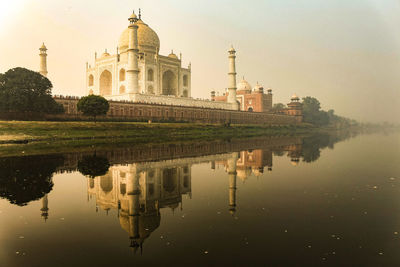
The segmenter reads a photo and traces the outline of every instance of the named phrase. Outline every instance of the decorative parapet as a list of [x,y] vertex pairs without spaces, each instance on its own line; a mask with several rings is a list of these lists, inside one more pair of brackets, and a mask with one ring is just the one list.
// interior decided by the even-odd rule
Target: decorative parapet
[[213,101],[200,99],[196,99],[185,97],[181,97],[160,95],[138,94],[126,94],[122,95],[109,97],[104,97],[109,100],[120,101],[127,101],[135,103],[150,104],[162,105],[175,106],[187,107],[204,108],[210,109],[229,110],[236,110],[235,104],[218,101]]

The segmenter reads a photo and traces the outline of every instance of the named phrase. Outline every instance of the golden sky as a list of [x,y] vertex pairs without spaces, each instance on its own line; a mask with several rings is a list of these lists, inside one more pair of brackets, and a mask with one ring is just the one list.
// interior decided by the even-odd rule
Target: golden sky
[[85,63],[93,64],[94,52],[102,53],[105,49],[115,54],[119,36],[128,24],[127,19],[133,9],[142,8],[142,19],[157,32],[161,42],[161,54],[168,55],[172,48],[176,54],[183,53],[183,66],[192,63],[192,96],[202,98],[209,98],[211,89],[223,92],[227,85],[228,60],[227,51],[231,44],[237,49],[238,82],[243,75],[254,86],[257,81],[266,87],[273,88],[274,102],[287,103],[293,93],[303,96],[314,96],[320,100],[324,109],[334,109],[336,113],[363,121],[388,121],[399,122],[400,107],[400,2],[396,0],[315,0],[299,1],[295,0],[241,1],[236,0],[202,1],[176,0],[102,1],[1,0],[0,17],[0,72],[19,66],[37,70],[39,66],[38,49],[43,41],[48,49],[48,77],[54,84],[53,94],[83,95],[85,91]]

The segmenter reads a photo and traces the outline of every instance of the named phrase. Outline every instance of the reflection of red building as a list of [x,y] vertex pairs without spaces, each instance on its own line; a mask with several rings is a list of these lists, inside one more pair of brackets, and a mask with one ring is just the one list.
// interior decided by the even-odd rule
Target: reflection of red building
[[[272,151],[266,150],[256,149],[258,150],[254,150],[242,151],[238,153],[238,157],[236,163],[236,169],[237,177],[244,181],[251,175],[257,176],[261,176],[264,171],[264,167],[267,166],[270,171],[272,170]],[[214,163],[217,165],[222,165],[228,171],[228,161],[219,161]]]
[[[257,112],[267,112],[271,110],[272,106],[272,90],[268,88],[268,93],[264,95],[264,88],[258,84],[252,89],[251,85],[247,81],[243,79],[238,85],[236,93],[236,97],[238,102],[239,102],[240,110],[244,111]],[[211,94],[211,101],[221,101],[226,102],[228,95],[228,91],[221,96],[215,95],[214,90]]]
[[302,150],[302,146],[299,144],[295,144],[287,146],[283,149],[286,151],[288,151],[287,156],[290,157],[291,163],[293,166],[297,166],[299,164]]

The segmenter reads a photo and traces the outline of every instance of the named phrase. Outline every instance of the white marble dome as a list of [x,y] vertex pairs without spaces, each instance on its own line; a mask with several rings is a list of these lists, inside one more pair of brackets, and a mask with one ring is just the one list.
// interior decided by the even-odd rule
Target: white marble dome
[[257,92],[261,91],[262,93],[264,89],[264,87],[257,82],[258,83],[254,86],[253,91]]
[[237,90],[240,91],[251,91],[252,87],[247,81],[243,78],[239,83],[237,86]]
[[[160,46],[160,41],[158,36],[155,31],[151,29],[148,25],[141,20],[139,19],[136,23],[137,26],[138,24],[138,40],[139,50],[148,52],[152,52],[157,53],[158,50],[159,52]],[[129,43],[129,28],[126,28],[121,35],[119,39],[118,48],[120,52],[123,52],[128,49]]]

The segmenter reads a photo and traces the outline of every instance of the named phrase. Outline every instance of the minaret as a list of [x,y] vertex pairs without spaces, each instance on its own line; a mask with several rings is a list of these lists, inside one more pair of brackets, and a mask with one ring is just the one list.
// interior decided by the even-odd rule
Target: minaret
[[135,250],[142,245],[137,241],[140,237],[139,232],[139,224],[140,208],[140,204],[139,200],[140,194],[139,175],[135,172],[132,172],[127,178],[127,192],[129,203],[129,237],[131,241],[130,247],[131,247]]
[[47,193],[42,199],[42,200],[41,217],[44,218],[45,222],[48,218],[48,198]]
[[229,55],[229,71],[228,75],[229,79],[228,93],[229,93],[227,100],[228,104],[229,103],[235,104],[236,108],[238,108],[238,106],[236,98],[236,88],[237,90],[236,83],[236,68],[235,64],[236,52],[235,50],[232,46],[231,49],[228,51]]
[[138,66],[138,40],[137,33],[138,27],[136,23],[138,19],[134,12],[128,19],[130,23],[128,27],[129,31],[129,36],[128,57],[127,76],[127,93],[139,93],[138,75],[139,71]]
[[47,71],[47,52],[46,54],[47,49],[45,45],[44,46],[44,42],[40,48],[39,47],[40,55],[39,53],[40,59],[40,66],[39,73],[46,77],[47,77],[48,72]]
[[236,169],[238,157],[238,153],[233,153],[231,158],[229,158],[227,162],[228,166],[229,184],[229,211],[233,216],[236,211],[236,173],[237,175]]

